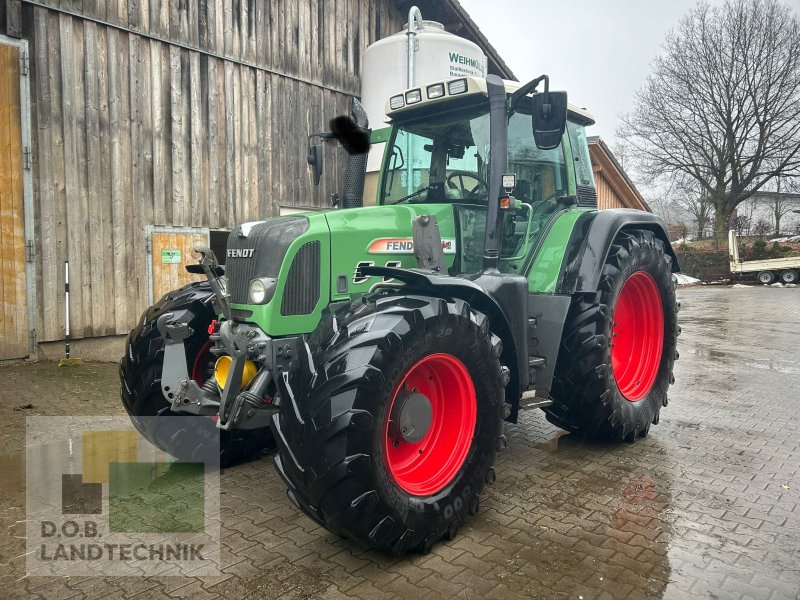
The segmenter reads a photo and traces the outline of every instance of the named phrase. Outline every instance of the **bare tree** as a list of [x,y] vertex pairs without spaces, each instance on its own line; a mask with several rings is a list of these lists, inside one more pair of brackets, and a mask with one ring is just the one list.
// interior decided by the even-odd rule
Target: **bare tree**
[[695,181],[714,208],[717,239],[724,239],[732,210],[775,177],[800,173],[800,19],[789,7],[776,0],[728,0],[723,6],[711,8],[705,1],[697,5],[666,38],[662,55],[655,59],[652,73],[637,93],[633,113],[624,116],[619,134],[630,146],[640,172],[649,178],[684,176]]
[[711,223],[714,207],[708,196],[701,195],[699,196],[694,195],[687,196],[676,201],[691,217],[696,229],[696,234],[698,239],[702,239],[705,235],[708,228]]
[[745,230],[744,233],[750,236],[751,228],[756,221],[755,216],[758,211],[760,204],[759,198],[755,196],[752,196],[744,201],[737,210],[739,215],[744,217]]
[[690,218],[695,227],[697,239],[703,239],[712,221],[714,207],[710,199],[703,189],[693,179],[679,175],[672,178],[668,193],[673,199],[673,203]]
[[736,230],[737,235],[742,236],[749,232],[751,221],[747,216],[743,214],[739,214],[736,218],[732,220],[732,227]]
[[762,195],[768,202],[771,214],[775,227],[775,235],[780,236],[781,220],[798,208],[800,208],[800,204],[795,197],[788,193],[796,187],[790,181],[788,186],[784,185],[782,190],[783,177],[775,177],[775,194],[763,193]]
[[762,238],[770,231],[771,227],[770,223],[763,219],[759,219],[753,227],[753,234]]

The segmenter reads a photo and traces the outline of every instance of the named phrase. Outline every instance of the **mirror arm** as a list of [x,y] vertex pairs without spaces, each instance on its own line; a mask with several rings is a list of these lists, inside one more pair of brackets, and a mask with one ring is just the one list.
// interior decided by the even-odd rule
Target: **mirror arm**
[[322,141],[326,141],[332,139],[333,139],[333,134],[329,132],[319,132],[308,135],[308,144],[309,148],[312,145],[311,142],[313,138],[317,138]]
[[539,83],[544,82],[545,104],[549,105],[549,79],[548,75],[544,74],[525,84],[511,95],[509,102],[509,113],[513,113],[521,100],[530,93],[535,91]]

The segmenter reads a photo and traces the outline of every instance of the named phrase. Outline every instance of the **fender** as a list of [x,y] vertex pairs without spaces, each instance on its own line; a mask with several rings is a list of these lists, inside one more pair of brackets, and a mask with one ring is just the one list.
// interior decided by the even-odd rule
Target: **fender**
[[619,233],[627,229],[643,229],[651,231],[663,242],[665,253],[672,258],[671,268],[673,273],[680,270],[677,257],[671,245],[663,219],[654,214],[632,209],[610,209],[599,211],[587,211],[577,220],[568,244],[560,275],[556,285],[556,293],[568,294],[597,291],[602,269],[614,240]]
[[511,275],[496,275],[483,273],[474,279],[439,275],[430,271],[411,269],[371,266],[360,269],[364,275],[377,276],[396,279],[429,295],[446,295],[464,300],[489,318],[492,330],[503,342],[502,362],[511,369],[511,379],[506,389],[506,402],[511,405],[512,416],[516,414],[521,392],[529,387],[527,328],[527,312],[519,308],[527,306],[527,278]]

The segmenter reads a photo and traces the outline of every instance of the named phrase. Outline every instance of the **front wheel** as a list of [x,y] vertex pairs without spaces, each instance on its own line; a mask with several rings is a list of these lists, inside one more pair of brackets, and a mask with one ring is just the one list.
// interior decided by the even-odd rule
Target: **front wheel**
[[648,433],[650,425],[658,423],[661,408],[667,405],[667,390],[673,379],[672,370],[678,355],[676,344],[680,329],[677,323],[676,281],[671,272],[671,259],[664,251],[663,243],[649,231],[635,230],[620,233],[614,242],[602,270],[599,289],[596,293],[582,293],[575,296],[565,324],[551,391],[553,403],[546,411],[548,419],[556,425],[590,439],[601,441],[633,440]]
[[477,512],[482,488],[494,479],[493,466],[503,427],[504,386],[508,381],[508,370],[500,365],[502,343],[489,329],[488,319],[461,301],[414,296],[386,297],[353,310],[326,348],[316,348],[316,379],[306,399],[295,404],[284,402],[272,423],[279,450],[274,463],[289,486],[289,496],[304,512],[333,532],[372,547],[400,555],[413,550],[427,551],[438,539],[452,537],[468,516]]
[[796,284],[798,279],[798,275],[797,271],[793,270],[788,270],[781,272],[780,277],[782,283],[787,284]]
[[208,455],[207,440],[219,440],[220,466],[227,466],[254,458],[264,449],[273,445],[269,427],[251,430],[218,430],[212,418],[188,417],[171,411],[170,404],[164,396],[161,387],[161,376],[164,359],[164,343],[156,325],[159,316],[170,312],[181,316],[181,320],[189,324],[194,333],[185,341],[188,375],[202,386],[206,379],[213,376],[214,358],[211,354],[208,327],[216,317],[212,304],[213,293],[208,282],[197,282],[167,294],[144,312],[137,325],[128,336],[125,353],[120,362],[121,399],[135,427],[154,445],[181,460],[191,460]]

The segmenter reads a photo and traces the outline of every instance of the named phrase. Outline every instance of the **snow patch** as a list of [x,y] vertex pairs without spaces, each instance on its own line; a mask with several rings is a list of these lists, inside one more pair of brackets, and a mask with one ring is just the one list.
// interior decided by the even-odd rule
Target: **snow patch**
[[700,280],[687,275],[680,273],[675,274],[677,281],[678,285],[684,286],[689,285],[695,285],[700,283]]
[[733,288],[747,288],[752,287],[744,284],[743,284],[737,283],[731,286]]
[[772,242],[785,243],[789,242],[793,242],[800,243],[800,235],[794,235],[792,236],[783,237],[770,240],[768,241]]

